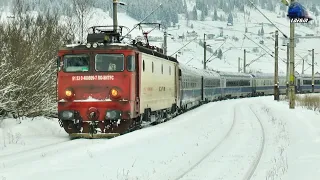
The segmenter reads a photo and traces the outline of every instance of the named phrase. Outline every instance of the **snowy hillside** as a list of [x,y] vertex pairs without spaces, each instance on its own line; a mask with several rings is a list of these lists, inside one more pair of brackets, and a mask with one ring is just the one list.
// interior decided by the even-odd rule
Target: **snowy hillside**
[[[203,47],[199,44],[203,42],[204,33],[207,33],[206,40],[212,51],[207,50],[207,59],[211,59],[207,65],[209,68],[222,71],[230,71],[234,72],[238,71],[238,58],[241,58],[241,71],[243,67],[244,48],[247,51],[246,56],[247,72],[252,71],[259,71],[272,73],[274,70],[274,58],[271,56],[274,52],[274,33],[276,29],[256,8],[245,7],[245,13],[237,12],[232,12],[233,16],[233,26],[227,26],[227,21],[212,21],[213,12],[203,21],[186,20],[185,15],[179,15],[179,22],[175,27],[171,27],[167,30],[170,35],[168,38],[168,55],[174,56],[177,54],[179,62],[200,68],[203,68]],[[296,70],[298,73],[302,73],[302,63],[304,58],[304,73],[311,73],[311,53],[307,50],[315,49],[315,72],[320,72],[320,67],[317,63],[320,59],[317,55],[320,51],[315,44],[320,43],[319,27],[312,29],[298,24],[296,27],[296,34],[300,36],[295,50]],[[279,68],[280,72],[285,73],[286,69],[286,44],[289,40],[282,35],[282,32],[289,37],[289,20],[283,16],[284,12],[277,6],[276,13],[260,9],[281,31],[279,34]],[[105,12],[101,9],[95,9],[87,26],[96,25],[112,25],[112,19],[109,12]],[[125,25],[130,29],[134,27],[139,21],[132,18],[122,11],[118,16],[119,25]],[[163,32],[156,29],[150,33],[151,45],[156,45],[162,47],[163,41],[152,41],[153,37],[158,37],[158,39],[163,39]],[[137,36],[142,36],[142,31],[137,28],[131,34],[133,39]],[[217,16],[227,19],[228,15],[221,10],[217,10]],[[222,52],[222,59],[218,58],[217,55],[211,52],[219,51],[220,48]],[[257,33],[263,29],[264,35],[262,36]],[[192,11],[193,4],[189,3],[189,10]],[[193,36],[193,30],[198,37]],[[318,16],[315,21],[318,23]],[[151,28],[146,28],[145,32]],[[314,37],[310,38],[311,33]],[[184,35],[185,39],[180,38]],[[247,27],[247,33],[244,32]],[[197,15],[201,14],[200,10]],[[221,33],[222,37],[219,37]]]
[[[217,17],[224,19],[224,21],[212,21],[215,11],[209,11],[207,16],[204,21],[186,20],[185,14],[179,14],[179,23],[174,27],[170,27],[167,32],[171,34],[168,38],[168,55],[174,56],[177,54],[179,62],[200,68],[203,68],[203,48],[202,46],[204,33],[207,34],[206,39],[208,47],[207,58],[210,62],[206,65],[209,68],[222,71],[230,71],[234,72],[238,71],[238,60],[240,57],[240,68],[243,69],[244,49],[246,49],[246,71],[259,71],[271,73],[274,71],[274,58],[270,55],[274,55],[274,33],[276,29],[256,8],[245,6],[244,12],[238,11],[232,11],[233,21],[233,26],[228,26],[227,21],[229,14],[217,8]],[[302,73],[302,64],[304,58],[304,73],[311,73],[311,53],[307,50],[315,49],[315,72],[320,72],[320,67],[317,63],[320,59],[317,55],[320,51],[315,44],[320,43],[319,27],[312,29],[298,24],[296,27],[296,33],[299,37],[295,51],[296,69],[298,73]],[[276,13],[258,7],[262,12],[266,16],[282,31],[279,34],[279,72],[286,73],[286,44],[289,40],[283,37],[282,32],[289,37],[289,20],[284,16],[285,11],[280,9],[280,3],[275,8]],[[86,20],[85,29],[90,26],[97,25],[112,25],[112,18],[108,15],[113,14],[108,11],[97,8],[93,8]],[[134,27],[139,21],[127,15],[122,8],[118,14],[118,20],[120,25],[125,25],[130,29]],[[163,31],[155,30],[150,33],[151,45],[156,45],[161,47],[163,41],[159,39],[163,39]],[[142,35],[142,31],[137,28],[130,34],[132,38]],[[195,4],[191,1],[185,1],[189,12],[191,13]],[[318,16],[312,23],[319,24]],[[222,55],[221,59],[217,57],[221,48]],[[61,22],[66,24],[66,20],[63,15]],[[262,28],[265,35],[258,35]],[[153,41],[152,37],[157,37],[158,42]],[[198,17],[200,17],[202,12],[197,10]],[[6,16],[11,16],[5,13],[2,18]],[[186,37],[181,40],[181,36]],[[148,30],[151,28],[142,30]]]

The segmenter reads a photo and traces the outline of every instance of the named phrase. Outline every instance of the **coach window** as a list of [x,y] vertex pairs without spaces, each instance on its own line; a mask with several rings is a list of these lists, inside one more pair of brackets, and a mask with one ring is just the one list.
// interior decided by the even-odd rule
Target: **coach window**
[[63,58],[63,70],[66,72],[88,72],[89,70],[89,65],[90,59],[89,55],[83,54],[79,54],[75,55],[75,54],[73,55],[65,55]]
[[95,69],[96,71],[107,72],[120,72],[124,70],[124,55],[122,54],[97,54],[95,57]]
[[126,66],[127,66],[127,70],[132,72],[135,71],[135,56],[131,56],[131,55],[127,57],[127,61]]

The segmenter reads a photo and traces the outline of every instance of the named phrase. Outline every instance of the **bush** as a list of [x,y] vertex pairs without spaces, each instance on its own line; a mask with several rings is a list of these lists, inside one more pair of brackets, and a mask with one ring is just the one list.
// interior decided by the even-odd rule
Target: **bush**
[[66,28],[62,27],[58,22],[58,16],[48,11],[44,13],[40,13],[35,16],[28,15],[19,11],[21,13],[15,15],[14,19],[8,23],[0,23],[0,47],[2,50],[0,53],[0,108],[0,116],[11,112],[15,117],[28,116],[48,115],[56,112],[56,92],[55,88],[56,84],[56,57],[58,48],[63,44],[66,39]]
[[308,109],[316,111],[320,111],[320,98],[319,96],[311,95],[305,95],[303,96],[296,96],[296,100],[298,104],[299,105]]

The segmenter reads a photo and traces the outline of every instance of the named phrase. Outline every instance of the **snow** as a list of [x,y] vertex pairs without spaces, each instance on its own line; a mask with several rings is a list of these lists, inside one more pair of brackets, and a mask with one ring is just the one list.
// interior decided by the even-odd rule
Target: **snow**
[[[21,179],[22,175],[16,172],[23,169],[23,178],[36,180],[41,179],[45,176],[48,180],[73,178],[81,180],[90,178],[99,179],[174,179],[233,179],[248,178],[252,175],[251,179],[312,179],[320,175],[320,158],[319,154],[320,142],[320,129],[319,112],[308,110],[298,107],[293,110],[288,108],[288,103],[274,101],[272,96],[222,101],[207,104],[177,117],[165,123],[150,127],[108,140],[74,140],[65,142],[67,136],[63,133],[57,133],[58,123],[54,121],[43,119],[33,120],[22,120],[19,125],[5,123],[6,131],[11,128],[15,132],[29,135],[30,140],[23,145],[10,145],[0,150],[0,176],[9,180]],[[51,132],[56,132],[46,143],[51,145],[47,147],[39,148],[40,139],[46,138],[51,133],[43,128],[51,127]],[[13,151],[20,146],[20,154],[7,154]],[[34,147],[34,150],[26,151],[25,146]],[[32,132],[28,127],[33,127]],[[254,162],[258,162],[256,168]]]
[[53,120],[47,119],[43,117],[32,118],[24,118],[23,120],[19,120],[11,118],[6,119],[2,120],[0,118],[0,157],[10,155],[14,155],[21,152],[42,147],[67,141],[69,140],[68,136],[65,133],[63,129],[61,129],[57,120]]

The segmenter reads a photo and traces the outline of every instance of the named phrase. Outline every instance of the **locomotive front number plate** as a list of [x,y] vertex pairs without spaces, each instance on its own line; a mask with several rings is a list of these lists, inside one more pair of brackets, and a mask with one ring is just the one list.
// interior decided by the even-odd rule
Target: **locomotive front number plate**
[[90,80],[88,81],[93,80],[114,80],[114,76],[112,75],[95,75],[91,76],[72,76],[72,81],[86,81]]

